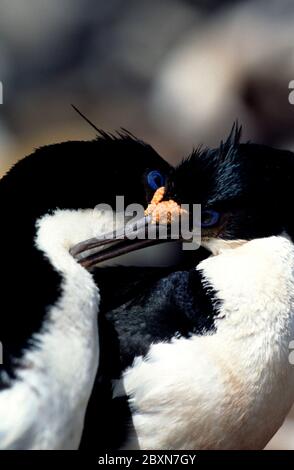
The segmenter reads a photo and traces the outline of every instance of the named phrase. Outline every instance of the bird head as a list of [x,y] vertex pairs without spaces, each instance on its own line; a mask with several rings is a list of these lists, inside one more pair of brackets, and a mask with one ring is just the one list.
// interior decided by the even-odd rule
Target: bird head
[[170,168],[169,164],[150,146],[132,136],[125,131],[114,136],[101,131],[102,135],[91,141],[71,141],[42,147],[16,164],[1,180],[0,193],[6,198],[6,205],[15,203],[19,207],[26,206],[26,215],[29,210],[32,214],[45,213],[56,208],[65,209],[74,209],[93,208],[100,202],[113,204],[116,195],[124,195],[127,203],[148,203],[151,199],[155,189],[164,183],[167,174]]
[[240,143],[241,128],[235,123],[227,140],[214,149],[197,149],[173,171],[166,185],[165,198],[171,198],[180,205],[184,203],[195,204],[201,204],[201,244],[215,253],[222,249],[236,247],[248,240],[286,233],[294,239],[292,208],[291,203],[292,183],[294,179],[294,154],[289,151],[279,150],[263,145],[248,143]]
[[[135,225],[139,233],[144,231],[151,218],[156,223],[170,223],[174,217],[187,215],[187,211],[180,208],[184,205],[191,207],[196,204],[201,206],[201,244],[214,254],[224,249],[237,247],[249,240],[287,233],[294,240],[294,228],[291,205],[292,182],[294,178],[294,157],[293,152],[275,149],[264,145],[240,142],[241,128],[235,123],[228,137],[217,149],[199,148],[174,169],[170,169],[163,186],[157,189],[145,213],[145,218]],[[148,245],[162,242],[167,240],[124,241],[124,252],[138,249]],[[120,254],[121,244],[116,241],[108,250],[106,257],[101,261]],[[189,210],[190,226],[194,222],[192,218],[193,211]],[[99,257],[93,261],[100,261]],[[166,211],[169,215],[166,219]]]
[[[54,305],[59,295],[59,286],[63,279],[60,275],[61,263],[65,266],[70,258],[67,250],[82,239],[91,238],[94,229],[99,230],[99,220],[91,216],[97,204],[104,203],[111,206],[115,205],[116,195],[124,195],[126,205],[135,202],[146,206],[152,197],[156,186],[163,183],[170,167],[153,148],[125,132],[115,136],[100,132],[100,136],[91,141],[73,141],[50,145],[40,148],[14,165],[0,181],[0,215],[1,219],[0,242],[2,248],[1,267],[4,287],[0,302],[0,307],[4,312],[8,305],[13,315],[2,315],[0,321],[1,341],[4,346],[5,364],[9,364],[9,358],[18,357],[21,353],[31,335],[40,329],[48,306]],[[15,328],[15,316],[17,312],[21,313],[17,316],[18,328]],[[30,311],[29,315],[22,315],[23,310]],[[55,256],[51,257],[53,247]]]

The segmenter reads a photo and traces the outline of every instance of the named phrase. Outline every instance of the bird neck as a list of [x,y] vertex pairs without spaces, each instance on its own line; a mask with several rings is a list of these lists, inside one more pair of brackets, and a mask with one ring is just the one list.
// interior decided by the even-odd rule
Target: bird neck
[[[289,360],[289,342],[294,336],[294,247],[290,239],[281,236],[251,241],[237,248],[206,259],[199,264],[197,268],[208,288],[213,294],[219,314],[215,324],[215,332],[176,339],[169,343],[161,343],[152,345],[146,358],[140,358],[124,373],[123,384],[134,408],[133,419],[136,434],[131,435],[128,445],[133,446],[135,437],[141,448],[174,448],[175,444],[181,449],[262,449],[281,425],[293,402],[294,390],[294,369]],[[178,423],[174,428],[169,424],[174,422]],[[205,425],[208,432],[202,432]]]
[[[29,435],[25,444],[26,448],[32,449],[53,448],[77,448],[82,434],[85,411],[91,392],[98,364],[98,343],[97,316],[99,301],[98,290],[90,274],[73,260],[68,251],[71,233],[66,224],[71,222],[70,228],[74,230],[73,221],[79,219],[77,212],[57,211],[56,213],[44,215],[36,221],[27,217],[10,218],[11,224],[1,235],[0,240],[9,243],[8,247],[12,254],[5,252],[5,262],[1,264],[4,283],[3,294],[0,299],[0,340],[3,345],[4,366],[0,370],[0,389],[10,388],[7,394],[5,389],[1,396],[3,409],[11,407],[10,403],[22,402],[22,413],[26,416],[15,424],[13,412],[10,415],[16,436],[19,431],[18,424],[25,425],[27,419],[32,421]],[[23,222],[21,230],[17,230],[16,219]],[[51,430],[49,434],[43,422],[47,422]],[[34,418],[34,409],[38,409],[38,419]],[[25,434],[26,428],[20,431]]]
[[[0,318],[0,339],[3,350],[3,364],[0,368],[13,377],[15,368],[15,359],[23,357],[26,350],[35,346],[39,340],[34,340],[46,325],[50,325],[60,331],[66,331],[66,324],[79,331],[79,325],[84,322],[87,328],[91,329],[95,321],[98,308],[97,289],[89,273],[76,262],[69,253],[70,245],[92,235],[95,224],[95,218],[91,217],[90,212],[68,211],[60,211],[50,214],[38,214],[38,219],[23,211],[4,210],[1,214],[3,228],[0,233],[0,241],[3,251],[0,268],[2,276],[3,288],[0,300],[0,308],[3,313]],[[79,305],[84,302],[87,296],[87,289],[81,289],[86,284],[93,295],[89,295],[89,304],[85,305],[84,318],[81,319],[81,309],[71,308],[72,303]],[[54,306],[60,303],[61,299],[65,299],[62,304],[62,313],[57,311]],[[82,230],[83,222],[87,223],[86,228]],[[66,293],[70,303],[66,303]]]
[[280,373],[280,366],[289,364],[289,345],[294,336],[294,246],[291,240],[285,236],[277,236],[253,240],[233,250],[228,250],[218,255],[207,259],[200,263],[199,267],[207,284],[212,286],[219,303],[219,315],[215,322],[217,335],[226,347],[229,356],[236,354],[243,364],[248,363],[250,368],[257,370],[267,365]]

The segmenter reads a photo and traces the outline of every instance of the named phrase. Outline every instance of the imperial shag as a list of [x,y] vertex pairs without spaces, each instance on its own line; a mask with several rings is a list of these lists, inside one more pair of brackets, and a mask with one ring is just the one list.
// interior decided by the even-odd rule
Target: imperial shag
[[[171,199],[179,203],[202,203],[202,243],[212,254],[189,269],[178,267],[173,269],[145,270],[125,268],[95,271],[95,276],[102,289],[102,313],[100,317],[101,361],[95,386],[88,411],[82,447],[100,449],[262,449],[281,425],[294,400],[294,371],[288,359],[290,342],[294,336],[294,230],[291,203],[294,174],[294,155],[290,152],[250,143],[240,144],[240,129],[235,127],[227,141],[214,150],[198,149],[167,177],[164,199]],[[106,273],[120,288],[116,298],[111,298]]]
[[0,449],[73,449],[78,447],[83,427],[85,412],[97,369],[99,354],[97,324],[100,296],[92,275],[78,264],[69,251],[71,247],[83,240],[109,231],[111,226],[108,214],[93,210],[98,203],[106,203],[115,206],[115,195],[124,195],[126,204],[136,202],[144,205],[171,167],[150,147],[123,131],[118,137],[105,134],[92,141],[66,142],[41,148],[17,163],[0,181],[0,202],[1,226],[0,238],[2,249],[1,261],[0,338],[3,348],[3,361],[0,374]]

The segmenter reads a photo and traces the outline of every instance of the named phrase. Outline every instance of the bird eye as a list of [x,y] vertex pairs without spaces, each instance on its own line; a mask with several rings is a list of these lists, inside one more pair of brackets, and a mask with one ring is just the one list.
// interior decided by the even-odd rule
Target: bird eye
[[164,177],[159,171],[155,170],[151,171],[147,174],[147,182],[151,189],[156,190],[160,187],[164,186],[165,182],[165,178]]
[[207,227],[211,227],[217,224],[219,220],[220,216],[220,213],[216,211],[212,210],[206,210],[202,212],[201,217],[201,226],[205,228]]

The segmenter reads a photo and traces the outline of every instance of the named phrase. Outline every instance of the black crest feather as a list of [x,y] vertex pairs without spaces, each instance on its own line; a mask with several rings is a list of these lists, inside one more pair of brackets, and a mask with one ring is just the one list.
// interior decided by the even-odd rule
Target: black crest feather
[[236,146],[240,144],[240,140],[242,135],[242,126],[240,125],[239,124],[237,119],[233,124],[233,125],[230,131],[229,135],[225,141],[221,140],[219,150],[219,157],[220,159],[224,159],[228,154],[231,150],[236,148]]

